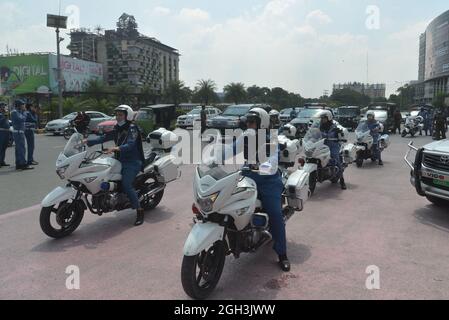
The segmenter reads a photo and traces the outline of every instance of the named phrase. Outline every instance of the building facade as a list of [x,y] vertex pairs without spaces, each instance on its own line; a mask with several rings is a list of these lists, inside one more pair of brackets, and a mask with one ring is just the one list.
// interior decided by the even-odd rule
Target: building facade
[[104,66],[104,82],[112,86],[123,84],[129,85],[135,93],[139,93],[143,87],[149,87],[156,93],[161,94],[168,86],[171,81],[179,80],[179,59],[180,55],[177,49],[168,46],[153,38],[147,37],[136,32],[131,32],[127,33],[118,29],[116,30],[107,30],[104,34],[84,32],[77,30],[72,31],[71,36],[71,43],[68,47],[73,57],[83,58],[100,63]]
[[449,11],[446,11],[431,22],[425,32],[420,36],[419,63],[419,72],[418,76],[419,82],[416,86],[416,93],[415,100],[420,103],[431,103],[436,96],[441,93],[445,94],[449,94]]
[[384,84],[367,84],[355,82],[354,83],[336,84],[333,85],[333,91],[345,89],[350,89],[350,90],[358,92],[358,93],[366,95],[372,99],[379,98],[385,98],[386,94],[386,85]]

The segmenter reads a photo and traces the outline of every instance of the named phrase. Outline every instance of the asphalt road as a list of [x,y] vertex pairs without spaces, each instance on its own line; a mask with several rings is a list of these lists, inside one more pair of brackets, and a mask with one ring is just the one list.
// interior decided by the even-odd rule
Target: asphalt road
[[[275,253],[268,247],[254,254],[244,255],[238,260],[228,257],[221,281],[211,299],[449,299],[449,249],[449,213],[447,209],[439,209],[417,195],[409,182],[409,171],[402,159],[407,149],[408,140],[393,135],[391,147],[384,153],[384,168],[369,163],[362,169],[352,167],[345,172],[349,190],[341,191],[337,186],[327,183],[318,186],[315,196],[307,203],[304,211],[291,219],[287,227],[289,255],[292,263],[292,271],[286,275],[277,269]],[[65,143],[64,138],[38,136],[36,160],[41,163],[36,170],[28,172],[15,172],[9,169],[0,169],[0,299],[187,299],[181,285],[180,274],[183,246],[190,230],[193,216],[191,212],[193,166],[185,166],[180,180],[168,186],[163,201],[157,209],[147,214],[145,224],[137,228],[132,226],[136,215],[131,211],[99,217],[87,213],[81,226],[71,237],[57,241],[47,238],[39,228],[39,203],[48,192],[61,183],[55,172],[55,160]],[[80,290],[67,290],[66,285],[66,268],[72,265],[80,267]],[[366,289],[367,266],[377,266],[380,271],[380,290]],[[422,146],[431,140],[427,138],[417,137],[415,143]],[[9,149],[7,160],[11,163],[13,149]]]

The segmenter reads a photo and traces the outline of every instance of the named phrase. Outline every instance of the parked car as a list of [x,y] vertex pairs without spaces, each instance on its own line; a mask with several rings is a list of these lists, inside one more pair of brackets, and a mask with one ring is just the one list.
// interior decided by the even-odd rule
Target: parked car
[[362,117],[361,112],[361,108],[357,106],[344,106],[339,108],[338,107],[338,112],[336,116],[336,119],[340,124],[341,125],[349,130],[355,131]]
[[[77,112],[74,112],[64,117],[64,118],[51,121],[46,125],[45,130],[46,133],[52,133],[55,135],[59,135],[63,133],[65,129],[69,126],[70,121],[74,120],[77,116]],[[89,126],[89,131],[96,133],[98,130],[98,125],[103,122],[113,118],[103,113],[92,111],[87,111],[86,113],[91,119]]]
[[324,107],[318,107],[312,106],[314,107],[307,107],[299,113],[297,117],[290,122],[291,125],[295,126],[297,133],[297,138],[303,138],[309,129],[310,125],[315,121],[317,121],[320,119],[319,116],[322,111],[327,110],[332,111],[331,109]]
[[[186,115],[185,115],[178,117],[177,122],[177,127],[184,129],[188,128],[192,128],[196,126],[196,125],[200,126],[201,124],[201,113],[202,107],[197,107]],[[219,109],[212,107],[206,107],[206,111],[207,119],[208,120],[212,119],[221,114],[221,112]]]
[[[280,111],[280,120],[282,125],[286,124],[293,120],[291,117],[291,113],[293,110],[293,108],[288,108]],[[299,114],[304,108],[300,108],[299,107],[295,108],[296,112]]]
[[[413,146],[413,142],[409,144],[409,151],[406,156],[405,159],[411,170],[411,183],[419,195],[426,198],[435,205],[449,209],[449,140],[444,140],[430,143],[419,149]],[[408,158],[412,151],[416,151],[415,162],[410,162]]]
[[251,109],[256,108],[265,108],[270,107],[266,105],[254,104],[243,104],[241,105],[234,105],[227,108],[224,113],[214,118],[207,121],[207,127],[224,131],[226,129],[239,129],[237,128],[245,129],[246,123],[245,117]]
[[100,135],[102,134],[106,134],[112,132],[117,123],[118,122],[114,119],[100,123],[98,126],[98,130],[96,133]]

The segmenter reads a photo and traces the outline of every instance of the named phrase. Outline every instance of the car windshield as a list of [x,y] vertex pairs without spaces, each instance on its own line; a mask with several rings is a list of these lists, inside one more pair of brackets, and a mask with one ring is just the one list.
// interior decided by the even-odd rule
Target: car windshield
[[280,112],[281,115],[290,115],[290,113],[294,110],[290,108],[291,109],[285,109]]
[[324,110],[320,109],[305,109],[299,113],[298,118],[314,118],[318,117],[318,115]]
[[70,114],[62,118],[62,120],[73,120],[77,115],[77,113],[73,113],[71,114]]
[[193,110],[187,114],[191,115],[197,115],[201,114],[201,109],[196,109],[194,110]]
[[83,135],[78,133],[74,133],[69,140],[66,145],[64,149],[63,154],[67,157],[71,157],[81,152],[82,151],[82,147]]
[[151,120],[153,118],[153,114],[152,112],[144,111],[139,111],[136,116],[135,120]]
[[247,114],[251,109],[251,107],[229,107],[223,114],[223,116],[243,116]]
[[360,109],[356,108],[340,108],[342,109],[338,109],[338,115],[341,116],[356,116],[360,115]]

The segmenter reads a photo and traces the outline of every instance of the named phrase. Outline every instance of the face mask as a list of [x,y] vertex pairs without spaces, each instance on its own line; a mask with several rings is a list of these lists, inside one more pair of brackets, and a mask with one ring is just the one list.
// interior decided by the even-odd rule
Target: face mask
[[126,121],[124,120],[125,121],[121,121],[117,123],[119,127],[120,125],[120,127],[126,124]]

